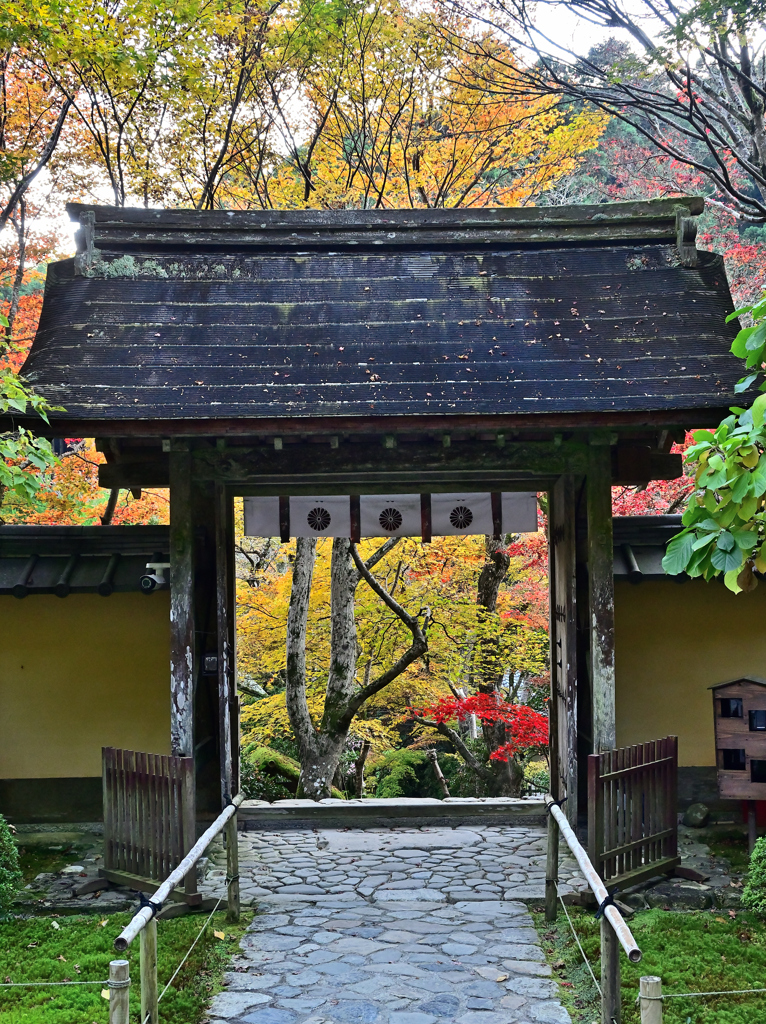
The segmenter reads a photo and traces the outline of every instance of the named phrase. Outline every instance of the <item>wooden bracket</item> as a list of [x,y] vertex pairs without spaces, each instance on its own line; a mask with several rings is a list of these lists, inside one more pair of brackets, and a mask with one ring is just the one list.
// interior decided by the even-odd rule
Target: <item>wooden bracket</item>
[[688,267],[696,267],[698,262],[696,243],[696,238],[698,226],[696,216],[690,216],[687,207],[679,205],[676,208],[676,242],[682,265]]

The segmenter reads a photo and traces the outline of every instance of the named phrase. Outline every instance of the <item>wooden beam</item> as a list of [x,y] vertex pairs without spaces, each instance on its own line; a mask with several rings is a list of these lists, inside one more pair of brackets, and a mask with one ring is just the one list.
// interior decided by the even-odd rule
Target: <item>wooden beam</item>
[[170,455],[170,586],[171,604],[170,617],[171,639],[171,754],[178,756],[194,756],[194,654],[195,650],[193,589],[194,585],[192,502],[192,463],[188,443],[176,441]]
[[463,442],[446,447],[431,440],[417,443],[401,443],[393,450],[374,442],[349,443],[334,449],[305,444],[288,446],[277,452],[272,447],[228,448],[224,451],[201,449],[194,451],[194,476],[200,480],[215,480],[239,487],[270,488],[272,493],[309,493],[384,493],[396,485],[414,493],[483,484],[489,489],[501,490],[517,481],[551,481],[563,472],[584,472],[587,465],[587,446],[573,442],[557,445],[545,442],[513,443],[500,448],[494,443]]
[[615,702],[613,546],[611,488],[611,451],[608,443],[592,443],[590,453],[586,490],[588,588],[590,644],[590,682],[592,717],[592,747],[594,753],[613,748],[616,743]]
[[479,414],[447,416],[428,415],[386,416],[297,416],[291,419],[276,417],[243,418],[217,417],[116,420],[93,417],[68,417],[64,414],[51,414],[50,424],[42,423],[38,417],[0,416],[0,430],[13,430],[20,423],[46,437],[68,437],[92,436],[130,438],[213,437],[251,437],[253,433],[292,436],[325,431],[328,437],[340,434],[367,434],[373,427],[380,432],[456,431],[470,430],[511,432],[522,431],[528,432],[594,429],[598,428],[631,431],[654,431],[669,428],[691,429],[717,426],[729,411],[725,403],[719,406],[642,411],[598,411],[582,410],[563,413],[542,412],[533,414],[516,413],[491,415]]

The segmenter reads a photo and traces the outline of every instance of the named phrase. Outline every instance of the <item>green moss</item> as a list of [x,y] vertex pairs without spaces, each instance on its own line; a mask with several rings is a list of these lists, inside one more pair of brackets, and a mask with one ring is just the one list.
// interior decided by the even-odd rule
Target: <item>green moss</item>
[[77,861],[84,848],[72,843],[68,843],[57,845],[25,845],[22,837],[18,845],[19,863],[24,883],[31,882],[39,873],[54,873],[59,871],[67,865]]
[[748,879],[742,893],[742,904],[762,916],[766,915],[766,837],[760,837],[756,843],[750,859]]
[[[766,930],[754,914],[730,911],[674,912],[652,910],[636,914],[628,923],[643,954],[640,964],[631,964],[621,953],[622,1024],[640,1024],[640,1012],[635,1003],[640,977],[654,975],[662,979],[664,993],[731,990],[764,987],[763,979],[766,972]],[[562,996],[576,1024],[589,1024],[598,1018],[598,995],[575,944],[562,911],[555,926],[548,926],[539,912],[533,913],[547,957],[554,969],[554,977],[562,986]],[[667,1000],[663,1008],[663,1024],[761,1024],[766,1017],[766,999],[762,996],[727,996]],[[591,913],[575,908],[568,908],[576,930],[596,977],[600,978],[600,926]]]
[[[131,914],[118,914],[99,920],[98,916],[49,918],[36,917],[0,925],[0,977],[16,982],[30,981],[105,980],[108,976],[108,963],[116,957],[112,942],[130,919]],[[223,911],[214,917],[160,1005],[161,1024],[199,1024],[207,1018],[206,1007],[214,992],[221,987],[223,973],[238,947],[239,940],[252,915],[244,915],[239,926],[226,925]],[[0,990],[0,1024],[105,1024],[108,1020],[108,1001],[101,997],[101,986],[50,987]],[[158,975],[161,991],[208,917],[195,914],[158,923]],[[130,992],[131,1024],[138,1024],[140,1015],[139,944],[137,939],[124,956],[129,962],[133,984]],[[215,937],[214,930],[225,932],[224,941]]]
[[[254,770],[269,776],[282,778],[288,783],[288,787],[293,795],[297,790],[301,770],[300,764],[292,758],[269,747],[251,744],[243,748],[242,753]],[[332,796],[343,800],[344,794],[333,786]]]

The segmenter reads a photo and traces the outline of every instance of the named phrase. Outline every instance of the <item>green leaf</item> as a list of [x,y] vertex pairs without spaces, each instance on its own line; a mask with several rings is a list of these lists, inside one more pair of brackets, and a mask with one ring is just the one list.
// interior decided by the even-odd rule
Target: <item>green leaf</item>
[[696,539],[693,544],[693,550],[697,551],[714,541],[716,538],[716,534],[710,533]]
[[695,524],[696,528],[708,531],[714,531],[716,534],[720,529],[719,525],[713,518],[708,518],[699,523]]
[[677,536],[669,543],[666,553],[662,561],[662,566],[665,572],[671,575],[677,575],[683,572],[693,552],[694,535],[690,533],[685,533]]
[[754,531],[742,530],[737,530],[732,532],[736,545],[742,550],[749,551],[754,548],[758,541],[758,536]]
[[740,593],[742,590],[738,583],[738,578],[740,571],[738,567],[725,573],[724,578],[725,586],[731,591],[736,594]]
[[762,323],[745,330],[748,332],[745,344],[746,350],[752,352],[762,347],[766,342],[766,323]]
[[747,469],[740,472],[731,489],[731,500],[738,504],[744,499],[751,488],[752,480],[751,474]]
[[758,396],[753,403],[751,409],[753,424],[757,427],[762,427],[764,422],[764,414],[766,411],[766,393],[765,393]]
[[733,550],[723,550],[718,547],[713,551],[710,559],[712,566],[720,571],[728,572],[735,569],[739,570],[744,561],[744,557],[741,551],[735,545],[732,537],[732,544]]
[[717,541],[717,548],[722,551],[727,552],[732,551],[735,547],[735,540],[732,534],[727,531],[722,531]]
[[743,378],[735,385],[734,390],[735,393],[741,393],[747,390],[754,382],[757,378],[758,374],[752,374],[744,378]]

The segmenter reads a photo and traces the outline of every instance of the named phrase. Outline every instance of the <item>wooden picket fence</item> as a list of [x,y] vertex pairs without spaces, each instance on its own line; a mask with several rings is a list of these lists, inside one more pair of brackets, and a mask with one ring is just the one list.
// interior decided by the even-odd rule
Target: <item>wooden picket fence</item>
[[[100,874],[111,881],[152,891],[155,886],[141,883],[158,882],[167,877],[183,859],[195,843],[194,761],[192,757],[177,757],[139,752],[108,747],[102,750],[104,830],[104,866]],[[196,875],[191,871],[186,881],[186,894],[196,894]]]
[[677,737],[671,737],[591,755],[588,759],[588,853],[593,866],[610,890],[627,887],[653,876],[671,872],[679,863],[677,836],[677,782],[678,766]]

